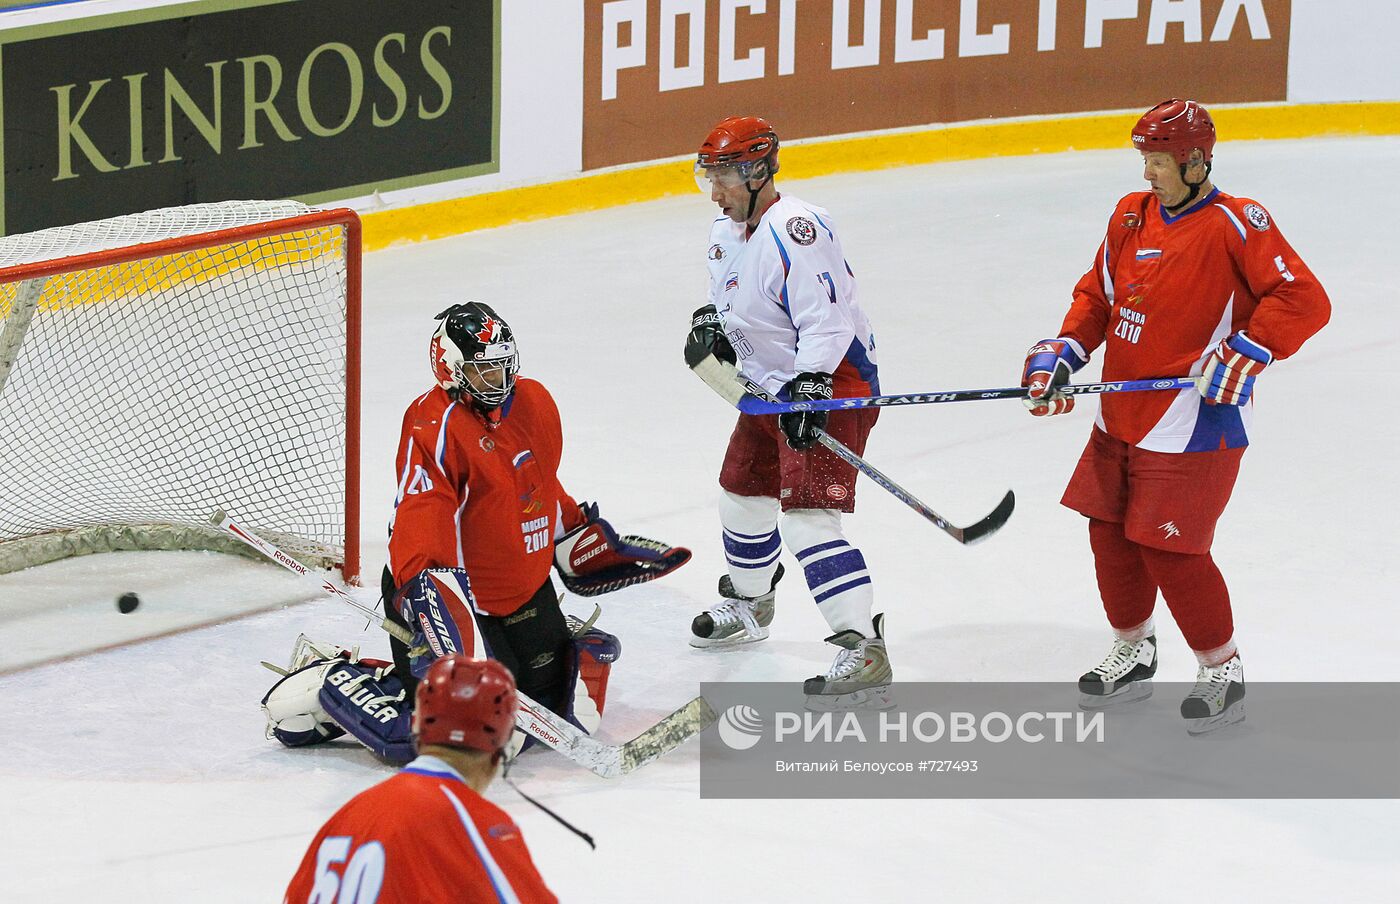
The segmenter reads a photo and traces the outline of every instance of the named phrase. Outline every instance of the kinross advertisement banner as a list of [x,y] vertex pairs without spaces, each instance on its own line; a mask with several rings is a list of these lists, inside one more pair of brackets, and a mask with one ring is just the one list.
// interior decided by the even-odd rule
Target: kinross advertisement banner
[[3,140],[0,144],[0,233],[12,234],[165,206],[243,198],[296,198],[314,204],[499,170],[500,0],[208,0],[42,24],[0,32],[0,94]]
[[1189,97],[1211,104],[1286,100],[1291,0],[585,0],[583,167],[590,169],[692,153],[713,123],[730,114],[765,115],[785,139],[984,119],[1118,109],[1144,109],[1169,96]]

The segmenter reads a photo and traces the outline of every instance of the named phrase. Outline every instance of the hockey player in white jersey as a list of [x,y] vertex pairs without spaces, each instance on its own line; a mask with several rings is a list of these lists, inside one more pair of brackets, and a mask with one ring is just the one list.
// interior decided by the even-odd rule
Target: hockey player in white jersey
[[[778,170],[778,136],[764,119],[746,116],[727,118],[714,127],[701,146],[695,168],[697,183],[721,209],[712,226],[708,251],[709,303],[695,312],[688,344],[700,344],[776,396],[793,401],[879,394],[874,341],[869,323],[857,303],[855,277],[847,264],[830,213],[777,190],[772,178]],[[863,553],[842,534],[841,514],[854,511],[856,471],[817,442],[815,429],[823,429],[860,455],[879,410],[868,408],[836,412],[805,412],[774,416],[740,415],[726,451],[720,477],[720,515],[728,572],[719,582],[720,602],[693,619],[691,644],[698,647],[730,646],[763,640],[773,619],[776,587],[784,572],[779,558],[783,541],[799,563],[816,605],[833,632],[826,640],[840,648],[829,671],[805,682],[805,693],[816,695],[859,694],[889,685],[891,676],[880,615],[872,617],[873,590]]]

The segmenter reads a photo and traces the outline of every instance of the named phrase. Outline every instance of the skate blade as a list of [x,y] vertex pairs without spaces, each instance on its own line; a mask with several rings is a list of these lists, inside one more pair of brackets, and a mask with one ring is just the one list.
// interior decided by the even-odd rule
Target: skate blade
[[770,633],[765,628],[760,635],[755,636],[744,632],[721,639],[703,638],[692,635],[689,641],[689,645],[698,649],[718,649],[743,646],[759,642],[768,638]]
[[1212,717],[1186,720],[1188,734],[1194,737],[1210,734],[1225,727],[1245,721],[1246,716],[1244,701],[1241,700],[1217,715]]
[[843,694],[809,694],[805,696],[804,708],[809,711],[818,712],[838,712],[862,710],[888,710],[895,706],[891,684],[858,690]]
[[1082,711],[1098,711],[1130,706],[1148,699],[1153,695],[1153,688],[1151,680],[1143,680],[1130,683],[1106,695],[1099,695],[1080,693],[1078,705]]

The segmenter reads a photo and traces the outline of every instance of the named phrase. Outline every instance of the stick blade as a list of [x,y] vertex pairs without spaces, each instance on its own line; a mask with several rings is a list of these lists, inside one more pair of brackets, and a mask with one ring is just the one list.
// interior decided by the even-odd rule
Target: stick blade
[[702,732],[717,720],[717,715],[704,697],[696,697],[632,740],[622,746],[621,773],[628,773],[660,757]]
[[1013,491],[1008,490],[1002,500],[992,512],[979,521],[967,527],[959,529],[955,539],[965,545],[970,545],[988,537],[1000,529],[1008,520],[1015,508],[1015,497]]

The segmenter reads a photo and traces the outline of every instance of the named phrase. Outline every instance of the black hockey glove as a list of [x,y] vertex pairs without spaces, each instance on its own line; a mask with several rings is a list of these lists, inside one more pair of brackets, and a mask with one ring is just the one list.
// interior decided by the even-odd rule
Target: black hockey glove
[[[790,448],[797,451],[804,451],[817,443],[816,430],[825,427],[828,416],[827,411],[798,411],[779,415],[779,424]],[[787,384],[788,396],[792,402],[815,400],[830,400],[833,395],[832,375],[825,373],[804,372],[799,374]]]
[[711,353],[721,360],[731,364],[737,364],[737,356],[724,331],[723,322],[714,304],[708,304],[694,311],[690,333],[687,338],[685,349],[685,359],[688,366],[692,366],[707,355]]

